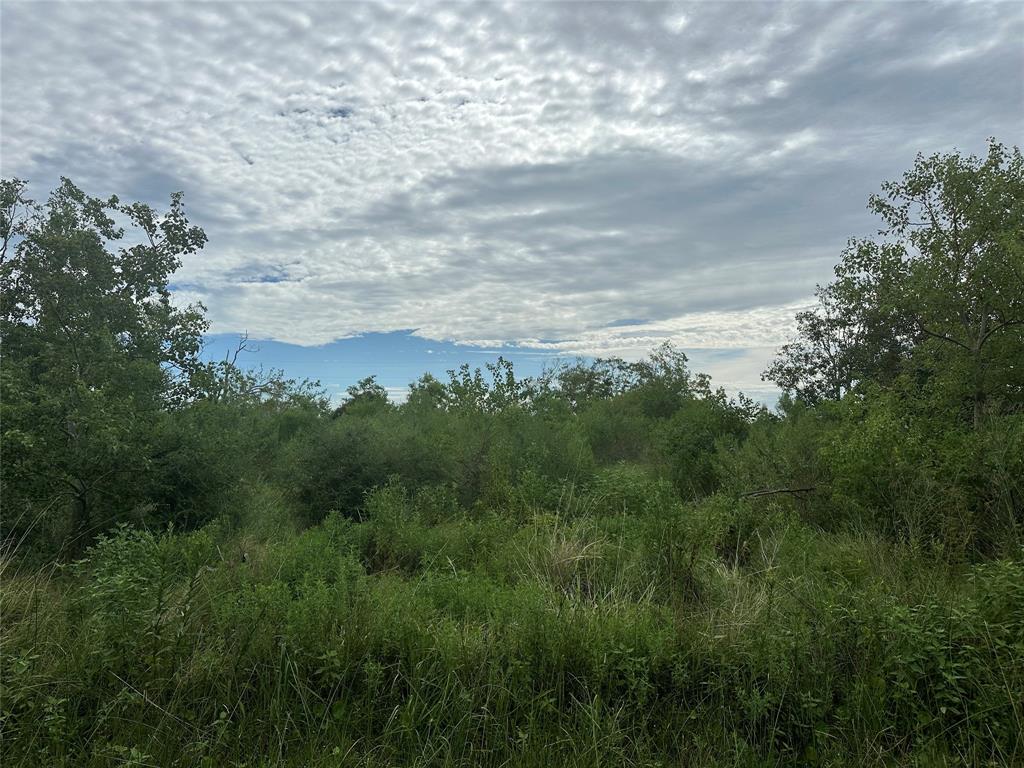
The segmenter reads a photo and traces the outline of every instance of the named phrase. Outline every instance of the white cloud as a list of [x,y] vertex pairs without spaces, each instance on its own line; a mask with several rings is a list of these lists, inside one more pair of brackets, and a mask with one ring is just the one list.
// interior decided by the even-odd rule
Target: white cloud
[[[520,342],[524,347],[573,355],[600,357],[614,356],[633,360],[641,358],[651,349],[666,341],[683,348],[716,350],[733,349],[774,349],[789,340],[793,331],[795,314],[810,307],[808,303],[795,303],[775,307],[726,312],[716,311],[693,313],[661,321],[637,321],[622,325],[591,330],[571,339],[552,341],[525,339]],[[481,339],[464,342],[481,346],[496,345],[498,341]]]
[[[862,203],[881,181],[902,172],[917,150],[978,149],[989,134],[1013,138],[1024,114],[1019,74],[1024,63],[1024,6],[877,4],[549,4],[409,6],[314,3],[90,3],[58,5],[7,1],[2,4],[2,174],[31,178],[41,191],[64,173],[91,192],[159,202],[179,188],[211,242],[180,271],[181,297],[204,300],[217,331],[239,331],[309,346],[365,332],[412,328],[430,339],[537,341],[571,352],[631,354],[664,338],[706,348],[771,347],[785,338],[794,309],[825,279],[846,237],[873,231]],[[639,325],[607,327],[628,318],[645,320]]]

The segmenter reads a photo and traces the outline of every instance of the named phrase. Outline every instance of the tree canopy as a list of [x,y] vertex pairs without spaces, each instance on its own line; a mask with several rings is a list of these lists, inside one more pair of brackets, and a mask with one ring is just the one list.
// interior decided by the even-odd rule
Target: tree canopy
[[797,316],[797,335],[766,372],[764,376],[805,401],[837,400],[854,387],[867,382],[888,387],[907,376],[949,404],[958,404],[975,425],[990,411],[1014,409],[1024,402],[1024,239],[1024,162],[1019,148],[1008,148],[992,139],[985,158],[952,153],[920,156],[900,180],[884,183],[880,194],[872,195],[868,207],[882,219],[878,237],[851,240],[835,270],[836,280],[817,289],[818,306]]
[[107,509],[133,503],[131,489],[142,487],[158,454],[160,414],[194,397],[193,376],[200,369],[199,354],[206,325],[202,306],[177,307],[172,303],[168,280],[185,255],[197,252],[207,242],[203,230],[188,223],[181,193],[172,196],[168,210],[160,214],[144,204],[89,197],[66,178],[41,206],[24,196],[25,184],[21,180],[4,181],[0,193],[3,260],[0,269],[0,333],[3,339],[2,394],[5,502],[9,513],[25,502],[52,503],[71,500],[75,531],[83,537],[92,525],[92,507],[99,502]]

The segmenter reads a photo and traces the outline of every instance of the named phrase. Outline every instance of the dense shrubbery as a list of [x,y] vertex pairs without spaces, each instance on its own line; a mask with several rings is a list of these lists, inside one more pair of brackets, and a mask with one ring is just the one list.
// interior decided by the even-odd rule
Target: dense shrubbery
[[[688,765],[1015,764],[1024,761],[1024,328],[1024,227],[1020,153],[993,144],[989,158],[927,158],[873,205],[889,225],[885,242],[855,242],[770,373],[786,391],[775,412],[716,390],[668,345],[640,362],[601,360],[560,364],[535,379],[520,380],[506,361],[414,382],[406,402],[394,405],[371,377],[350,388],[348,401],[333,409],[313,386],[200,359],[201,308],[173,309],[166,276],[204,237],[188,226],[178,197],[162,219],[145,207],[89,199],[68,182],[25,219],[19,182],[3,185],[3,323],[3,514],[0,745],[4,765]],[[124,235],[109,217],[125,217],[149,235],[140,245],[109,251]]]

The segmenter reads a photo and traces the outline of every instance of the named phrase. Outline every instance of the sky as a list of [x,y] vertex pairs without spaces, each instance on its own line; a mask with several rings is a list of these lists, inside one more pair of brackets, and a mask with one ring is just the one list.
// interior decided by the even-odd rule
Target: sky
[[397,395],[424,370],[440,374],[464,361],[478,366],[500,353],[529,375],[557,358],[614,355],[636,360],[667,339],[687,352],[695,369],[710,372],[716,383],[770,402],[777,393],[758,375],[793,331],[793,314],[812,303],[815,284],[827,282],[848,238],[875,234],[879,225],[866,210],[867,196],[911,166],[917,152],[983,151],[988,136],[1019,145],[1024,127],[1024,3],[577,3],[459,4],[43,2],[2,1],[0,9],[0,176],[26,178],[39,199],[64,175],[89,192],[165,206],[170,193],[182,189],[191,221],[205,227],[210,242],[173,276],[178,302],[203,301],[212,325],[207,354],[219,357],[241,331],[258,341],[249,361],[322,381],[333,394],[370,373]]

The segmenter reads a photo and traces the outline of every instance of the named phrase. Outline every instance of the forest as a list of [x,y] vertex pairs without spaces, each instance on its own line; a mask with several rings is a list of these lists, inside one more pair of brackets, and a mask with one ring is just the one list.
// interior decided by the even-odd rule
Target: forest
[[0,764],[13,766],[1004,766],[1024,764],[1024,160],[1020,149],[991,139],[984,155],[924,154],[867,201],[879,229],[853,237],[764,376],[784,393],[775,408],[723,391],[668,343],[640,361],[584,358],[553,363],[539,376],[521,378],[506,359],[418,379],[398,404],[371,375],[332,402],[318,383],[245,366],[245,345],[220,361],[203,357],[206,309],[174,300],[172,275],[207,243],[176,192],[165,208],[90,196],[67,178],[40,203],[29,199],[25,180],[4,180],[0,189],[0,451]]

